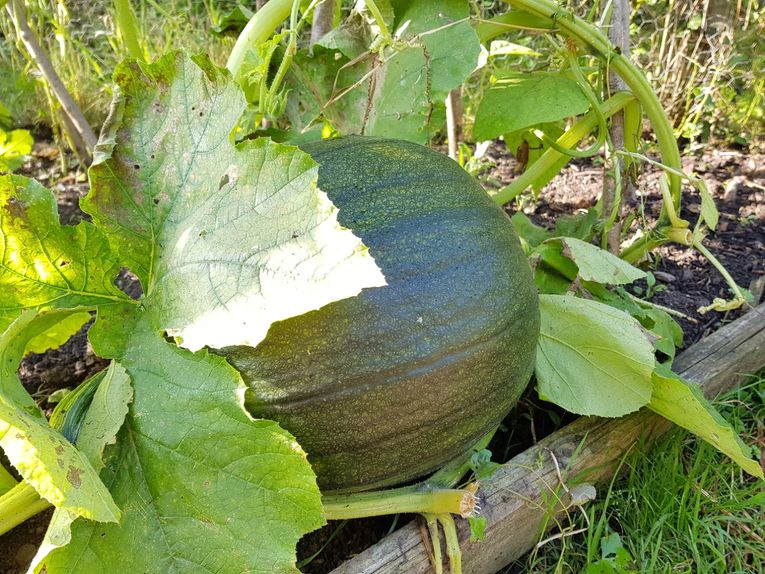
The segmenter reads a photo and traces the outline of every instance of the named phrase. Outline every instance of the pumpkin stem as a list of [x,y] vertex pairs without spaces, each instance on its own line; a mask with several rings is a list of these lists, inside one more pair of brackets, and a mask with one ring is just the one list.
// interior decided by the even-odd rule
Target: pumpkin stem
[[465,518],[473,515],[477,507],[476,485],[472,485],[467,489],[433,488],[427,485],[416,485],[400,488],[353,494],[323,496],[322,501],[326,520],[336,520],[404,513],[435,514],[458,514]]

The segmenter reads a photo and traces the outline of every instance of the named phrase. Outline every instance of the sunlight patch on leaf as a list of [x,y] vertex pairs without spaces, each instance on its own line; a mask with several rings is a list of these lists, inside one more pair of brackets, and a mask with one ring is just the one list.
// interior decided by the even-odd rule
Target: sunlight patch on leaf
[[57,348],[64,344],[75,334],[89,321],[91,317],[90,313],[86,311],[72,313],[46,331],[41,333],[29,341],[23,355],[30,353],[43,353],[48,350]]
[[0,330],[4,329],[25,309],[92,307],[98,304],[130,300],[111,283],[119,271],[103,234],[90,223],[84,221],[76,226],[60,226],[55,196],[36,182],[20,176],[0,176],[0,295]]

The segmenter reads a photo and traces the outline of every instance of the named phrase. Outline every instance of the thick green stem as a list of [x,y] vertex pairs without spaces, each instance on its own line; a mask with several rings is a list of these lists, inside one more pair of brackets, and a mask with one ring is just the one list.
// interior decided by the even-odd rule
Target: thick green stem
[[443,467],[424,482],[427,486],[435,488],[451,488],[455,486],[463,476],[465,476],[470,469],[470,463],[473,453],[486,449],[497,430],[496,428],[483,436],[469,451]]
[[18,484],[14,477],[11,474],[1,463],[0,465],[0,496],[11,490],[13,488]]
[[420,485],[410,487],[354,494],[323,496],[322,501],[326,518],[330,520],[348,519],[404,513],[459,514],[467,517],[473,512],[476,502],[475,494],[469,490],[449,489],[425,489]]
[[227,62],[226,66],[233,76],[237,77],[243,63],[248,48],[259,45],[267,40],[284,20],[288,18],[292,8],[293,0],[270,0],[264,7],[255,13],[238,37]]
[[481,43],[485,43],[498,36],[513,30],[521,29],[527,31],[547,32],[555,29],[555,26],[549,19],[541,17],[522,11],[511,11],[486,20],[478,20],[473,26],[476,33]]
[[24,482],[18,484],[0,498],[0,536],[52,505],[40,497],[31,485]]
[[[559,6],[557,2],[550,0],[503,0],[513,6],[538,16],[544,17],[554,22],[561,32],[578,40],[609,63],[611,69],[621,77],[642,105],[652,125],[664,164],[681,169],[680,154],[672,127],[661,104],[647,79],[633,63],[615,50],[606,36],[592,25]],[[669,178],[671,192],[676,211],[679,210],[681,195],[681,182],[678,176],[671,174]]]
[[146,60],[146,54],[141,46],[140,37],[140,31],[137,19],[131,5],[130,0],[114,0],[115,16],[115,20],[119,34],[127,50],[130,57],[144,61]]
[[[590,112],[578,121],[556,141],[557,145],[567,148],[573,148],[578,142],[589,134],[599,123],[600,117],[609,117],[623,108],[635,98],[629,93],[623,92],[614,95],[600,105],[598,112]],[[530,186],[565,155],[554,149],[549,149],[523,173],[507,186],[499,191],[493,198],[496,204],[502,205],[511,201]]]
[[620,258],[631,264],[637,264],[647,253],[671,241],[664,232],[672,227],[662,227],[651,230],[624,249],[620,254]]

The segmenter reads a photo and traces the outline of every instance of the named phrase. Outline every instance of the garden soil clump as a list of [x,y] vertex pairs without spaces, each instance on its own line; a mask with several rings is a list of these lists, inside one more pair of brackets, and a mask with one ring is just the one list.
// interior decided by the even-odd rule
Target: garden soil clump
[[[718,231],[709,235],[706,244],[741,286],[749,289],[760,299],[765,278],[765,167],[765,155],[747,155],[741,152],[715,150],[684,159],[685,170],[694,172],[706,181],[720,212]],[[741,315],[743,311],[699,313],[697,308],[710,304],[713,297],[730,298],[725,281],[715,268],[697,253],[685,247],[670,245],[657,250],[657,257],[649,267],[656,279],[650,301],[685,314],[679,320],[684,330],[686,347]],[[49,415],[53,405],[46,399],[58,389],[70,389],[108,364],[93,354],[86,337],[87,326],[59,350],[27,357],[22,364],[19,373],[25,387]],[[536,224],[551,228],[557,217],[592,207],[602,190],[602,169],[591,162],[575,161],[568,166],[541,193],[536,204],[524,201],[523,210]],[[306,537],[299,547],[301,560],[317,554],[302,570],[317,574],[328,573],[345,559],[373,544],[387,534],[394,522],[393,516],[348,523],[333,537],[340,523],[334,523]],[[76,170],[63,173],[56,148],[47,143],[37,143],[32,158],[19,173],[38,179],[56,192],[62,224],[73,224],[85,217],[77,203],[89,188],[84,173]],[[511,417],[522,424],[498,435],[491,447],[496,457],[510,457],[565,423],[571,417],[541,402],[528,391]],[[0,537],[0,574],[14,574],[25,572],[44,534],[50,515],[49,510]],[[495,165],[481,174],[487,188],[503,186],[515,177],[516,163],[502,143],[490,147],[487,157]],[[636,208],[654,220],[662,204],[657,183],[658,172],[651,171],[640,177]],[[699,194],[688,190],[682,216],[694,223],[700,208]],[[133,296],[137,295],[135,282],[123,276],[119,285]],[[402,516],[397,525],[408,521]],[[645,291],[647,284],[639,285]]]

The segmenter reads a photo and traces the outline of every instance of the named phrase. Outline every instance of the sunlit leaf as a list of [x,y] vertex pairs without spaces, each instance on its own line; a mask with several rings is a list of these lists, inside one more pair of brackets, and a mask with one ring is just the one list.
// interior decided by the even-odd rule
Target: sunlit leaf
[[54,505],[77,515],[88,517],[94,520],[115,522],[119,519],[120,513],[111,496],[86,457],[58,432],[52,428],[35,403],[23,388],[17,374],[17,369],[29,341],[45,331],[74,312],[66,310],[56,310],[38,314],[32,311],[25,312],[0,336],[0,445],[10,461],[28,483],[33,486],[39,495]]
[[317,187],[318,165],[302,151],[261,138],[234,146],[230,135],[245,105],[241,93],[225,72],[199,57],[194,61],[173,53],[152,65],[129,62],[115,72],[121,90],[91,172],[92,190],[83,203],[97,225],[107,230],[116,252],[140,278],[147,298],[162,311],[158,324],[191,351],[207,346],[256,345],[265,335],[271,323],[316,309],[327,303],[360,293],[361,288],[385,284],[383,277],[359,239],[338,224],[336,208]]
[[130,300],[112,283],[120,269],[103,234],[89,222],[83,222],[75,226],[63,226],[59,224],[56,202],[52,193],[37,183],[21,176],[0,176],[0,237],[2,244],[0,255],[0,331],[4,328],[25,309],[90,307]]

